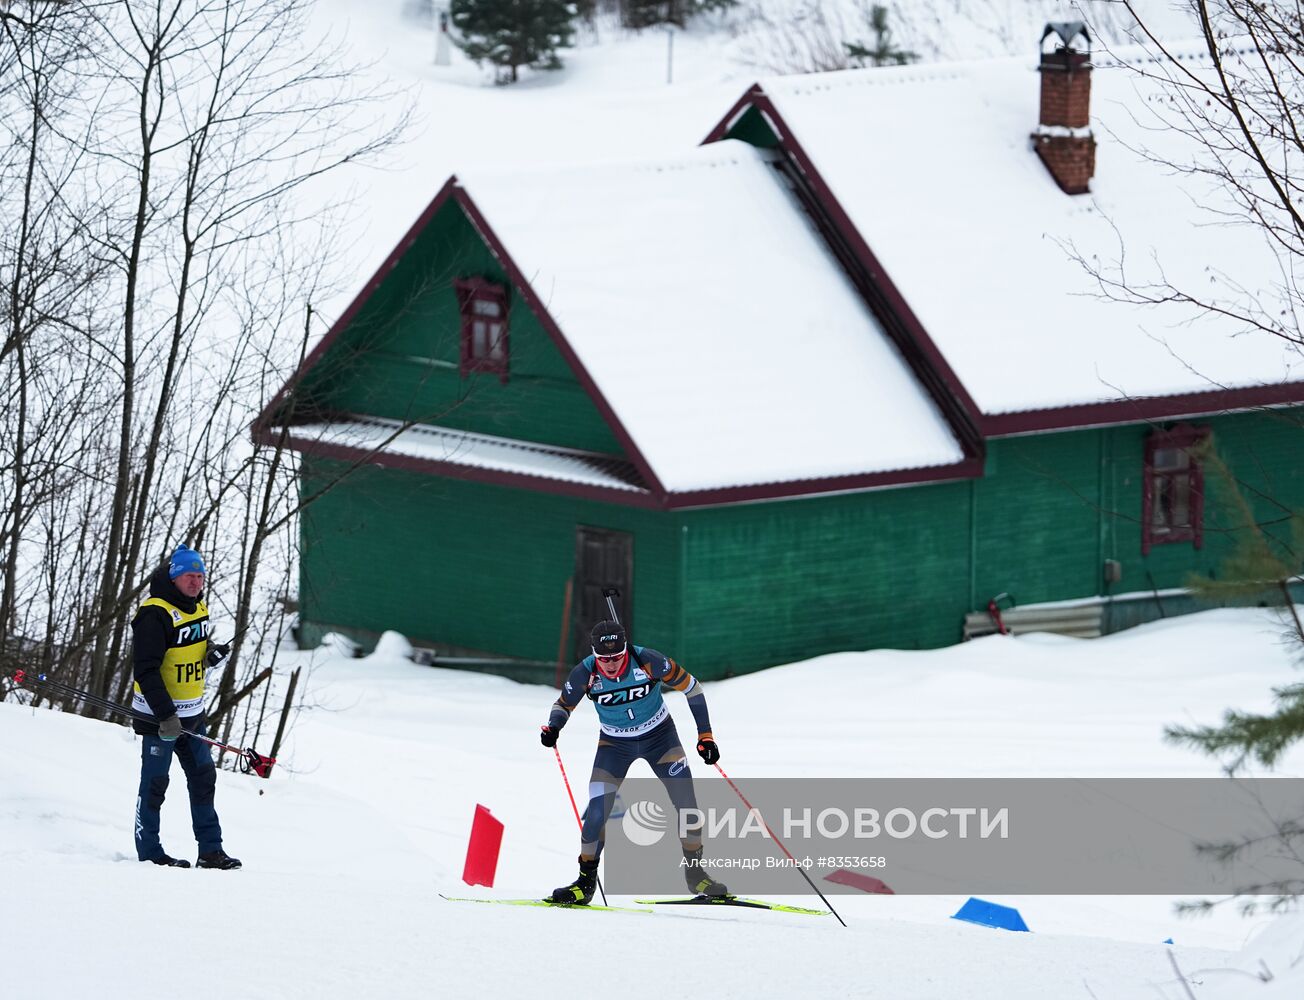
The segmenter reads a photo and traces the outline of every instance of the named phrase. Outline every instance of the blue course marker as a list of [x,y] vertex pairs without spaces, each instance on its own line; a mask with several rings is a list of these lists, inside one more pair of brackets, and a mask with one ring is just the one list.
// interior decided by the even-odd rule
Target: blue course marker
[[951,918],[990,927],[1015,931],[1029,932],[1029,929],[1017,909],[972,897]]

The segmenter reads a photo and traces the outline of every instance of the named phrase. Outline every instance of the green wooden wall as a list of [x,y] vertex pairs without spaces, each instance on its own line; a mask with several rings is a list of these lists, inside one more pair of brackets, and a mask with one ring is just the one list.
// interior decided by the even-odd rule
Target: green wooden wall
[[779,144],[778,139],[761,113],[754,107],[749,107],[732,126],[722,138],[739,140],[763,148],[776,148]]
[[1269,535],[1288,543],[1290,534],[1280,505],[1304,511],[1304,410],[1281,410],[1188,421],[1211,429],[1213,445],[1230,475],[1217,473],[1214,462],[1206,462],[1203,548],[1197,551],[1190,541],[1153,546],[1148,556],[1141,555],[1142,474],[1144,441],[1154,428],[1141,425],[991,441],[987,475],[974,489],[979,529],[974,598],[981,600],[1005,590],[1024,603],[1104,593],[1103,560],[1112,558],[1122,564],[1122,580],[1112,586],[1115,593],[1184,586],[1193,572],[1216,577],[1245,529],[1233,492],[1243,495]]
[[[308,508],[302,519],[302,618],[310,630],[342,625],[374,633],[391,627],[419,641],[544,661],[556,656],[565,583],[573,570],[575,529],[585,524],[634,534],[634,639],[668,652],[707,680],[843,649],[939,647],[960,640],[962,616],[1004,591],[1022,604],[1104,594],[1103,560],[1117,559],[1124,573],[1115,593],[1181,586],[1192,572],[1217,575],[1242,526],[1225,478],[1206,474],[1205,541],[1198,552],[1190,542],[1160,545],[1143,557],[1140,528],[1144,426],[1034,436],[993,441],[984,479],[797,500],[662,513],[371,467],[356,473]],[[1208,420],[1216,445],[1262,522],[1282,521],[1281,505],[1304,510],[1304,438],[1297,413],[1239,415]],[[304,462],[303,489],[315,492],[344,467],[310,458]],[[1287,525],[1268,528],[1288,541]]]
[[707,678],[800,659],[830,651],[885,646],[913,648],[943,645],[955,638],[955,621],[936,614],[938,603],[968,566],[968,484],[956,483],[699,511],[687,516],[685,527],[685,657]]
[[[633,627],[667,645],[679,645],[679,549],[673,519],[652,511],[366,466],[346,478],[301,515],[300,617],[312,637],[326,627],[343,627],[367,634],[396,629],[414,642],[534,660],[556,660],[567,584],[573,570],[577,524],[625,531],[634,534]],[[339,477],[346,466],[333,461],[304,458],[301,488],[309,494]]]
[[[1022,604],[1108,594],[1103,572],[1104,559],[1119,560],[1123,579],[1112,586],[1114,594],[1184,586],[1192,573],[1217,576],[1244,526],[1226,477],[1207,471],[1203,548],[1185,542],[1154,546],[1148,556],[1141,555],[1142,469],[1147,425],[1012,438],[990,442],[985,475],[980,480],[694,512],[684,516],[684,654],[707,676],[746,670],[836,650],[879,647],[931,648],[959,641],[964,614],[1005,592]],[[1299,410],[1194,421],[1212,428],[1214,444],[1262,523],[1282,520],[1281,505],[1304,511],[1304,434]],[[1287,543],[1290,529],[1283,522],[1267,529]]]

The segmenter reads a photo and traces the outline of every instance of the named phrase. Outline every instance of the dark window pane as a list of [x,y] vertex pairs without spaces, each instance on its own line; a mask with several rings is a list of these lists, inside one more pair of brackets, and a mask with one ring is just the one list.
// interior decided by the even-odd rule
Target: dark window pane
[[1191,505],[1192,484],[1189,473],[1155,475],[1152,480],[1153,502],[1150,521],[1152,529],[1157,535],[1177,529],[1192,528]]
[[1191,528],[1191,484],[1188,476],[1183,475],[1172,479],[1171,484],[1169,523],[1174,528]]
[[1157,533],[1168,531],[1169,522],[1168,518],[1169,502],[1168,498],[1170,482],[1167,476],[1158,475],[1152,478],[1152,493],[1153,499],[1150,522],[1153,530]]
[[1181,448],[1157,448],[1154,453],[1154,467],[1156,471],[1184,470],[1190,467],[1190,457],[1187,451]]

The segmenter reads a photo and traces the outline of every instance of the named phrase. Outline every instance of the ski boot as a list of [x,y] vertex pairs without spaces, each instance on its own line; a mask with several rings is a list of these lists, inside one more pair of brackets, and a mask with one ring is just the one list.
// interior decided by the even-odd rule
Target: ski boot
[[580,874],[570,885],[554,889],[549,899],[552,903],[567,905],[587,905],[592,899],[596,890],[598,859],[586,860],[579,858]]
[[221,848],[216,851],[200,854],[197,860],[197,868],[225,870],[235,870],[242,868],[242,863],[237,859],[230,856]]
[[702,866],[703,849],[699,847],[692,851],[684,850],[685,866],[685,878],[690,892],[696,895],[702,895],[714,897],[723,897],[729,895],[726,885],[711,877]]
[[153,864],[161,866],[184,868],[190,868],[191,866],[189,862],[183,859],[175,858],[164,853],[156,857],[149,859]]

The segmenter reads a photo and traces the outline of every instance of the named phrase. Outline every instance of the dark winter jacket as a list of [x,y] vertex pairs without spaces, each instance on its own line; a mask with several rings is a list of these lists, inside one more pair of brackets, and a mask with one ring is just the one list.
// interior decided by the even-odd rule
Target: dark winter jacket
[[[176,714],[176,708],[164,685],[160,671],[164,656],[169,647],[172,625],[166,612],[155,606],[143,606],[132,621],[133,645],[133,676],[156,719],[165,719]],[[165,563],[150,578],[149,596],[160,598],[188,613],[193,613],[203,596],[202,592],[194,599],[181,593],[169,576],[168,567]],[[144,735],[157,735],[157,724],[137,720],[133,725],[135,732]],[[182,720],[184,728],[193,731],[204,720],[202,715]]]

